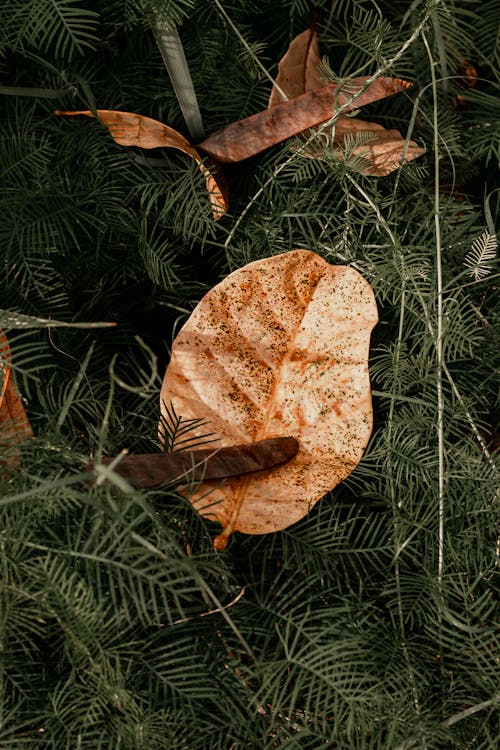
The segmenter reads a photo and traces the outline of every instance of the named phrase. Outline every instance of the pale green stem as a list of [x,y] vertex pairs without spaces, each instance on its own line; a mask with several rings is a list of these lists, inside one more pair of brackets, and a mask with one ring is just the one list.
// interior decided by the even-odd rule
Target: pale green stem
[[437,305],[436,338],[435,344],[436,356],[437,426],[438,448],[438,585],[441,593],[444,570],[444,532],[445,498],[444,435],[443,427],[444,423],[443,370],[443,296],[441,232],[440,221],[440,197],[439,193],[440,175],[439,144],[438,106],[437,97],[437,83],[435,71],[435,63],[424,31],[422,31],[422,39],[428,55],[430,65],[433,99],[434,181],[434,216],[436,247],[436,285]]
[[286,166],[295,158],[296,154],[292,154],[287,160],[274,169],[270,176],[256,192],[252,196],[239,216],[228,235],[224,243],[224,247],[226,252],[239,226],[253,204]]
[[62,407],[56,425],[56,430],[59,431],[64,423],[64,422],[75,399],[82,380],[86,375],[86,371],[90,361],[95,345],[95,340],[91,345],[70,390],[69,394]]
[[252,196],[233,226],[224,243],[224,247],[226,252],[235,234],[237,229],[253,204],[266,189],[287,166],[292,163],[294,159],[304,151],[309,145],[315,139],[331,124],[331,119],[323,124],[315,131],[283,162],[275,168],[270,176]]
[[469,707],[443,721],[442,726],[448,727],[478,712],[486,709],[500,703],[500,694],[496,694],[493,698]]

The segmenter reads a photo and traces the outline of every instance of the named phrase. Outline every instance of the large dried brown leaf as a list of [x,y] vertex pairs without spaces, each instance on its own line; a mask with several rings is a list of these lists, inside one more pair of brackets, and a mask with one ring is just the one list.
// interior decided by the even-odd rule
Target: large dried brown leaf
[[255,155],[274,145],[318,124],[328,121],[341,106],[348,112],[406,89],[410,86],[409,82],[394,78],[380,78],[373,82],[365,89],[369,76],[349,79],[340,84],[333,83],[300,95],[290,100],[241,120],[235,121],[198,144],[198,148],[220,162],[237,162]]
[[161,390],[161,403],[172,405],[185,419],[203,419],[223,445],[236,445],[279,436],[293,436],[301,442],[297,456],[285,465],[254,475],[226,480],[221,486],[205,482],[189,499],[203,515],[219,521],[223,528],[215,543],[220,550],[234,529],[253,535],[280,530],[301,519],[322,496],[345,478],[359,462],[372,430],[372,411],[367,361],[370,333],[378,318],[373,292],[367,282],[350,266],[332,266],[311,251],[295,250],[272,258],[256,261],[232,273],[203,298],[173,343],[171,360]]
[[[238,476],[258,471],[284,463],[295,456],[299,447],[297,440],[291,437],[280,437],[242,445],[163,453],[126,455],[120,460],[105,457],[101,459],[104,465],[114,464],[113,471],[139,487],[152,487],[168,482],[176,482],[216,480],[232,476]],[[86,468],[92,469],[93,463]]]
[[[405,147],[405,140],[397,129],[387,130],[381,125],[342,115],[337,121],[330,137],[323,133],[321,140],[300,153],[311,158],[326,158],[333,155],[339,158],[343,158],[347,135],[354,135],[361,132],[373,136],[370,141],[353,149],[351,154],[363,157],[360,170],[363,174],[373,176],[385,176],[399,167],[402,157],[407,163],[425,153],[425,149],[421,148],[411,139]],[[276,81],[281,89],[290,99],[323,86],[325,82],[318,69],[321,61],[317,36],[315,29],[310,29],[303,32],[293,39],[286,53],[279,64]],[[272,109],[283,100],[274,88],[271,93],[268,106]]]
[[[117,144],[125,146],[134,146],[146,149],[162,147],[173,148],[179,150],[195,159],[206,180],[206,187],[209,194],[212,211],[215,219],[220,218],[227,210],[228,205],[225,179],[219,171],[215,174],[204,164],[200,155],[184,136],[168,126],[151,118],[138,114],[113,110],[96,110],[98,117],[107,127],[112,137]],[[65,111],[55,110],[53,114],[65,116],[84,115],[94,118],[94,113],[90,111]]]
[[33,435],[24,407],[15,387],[12,377],[10,349],[7,338],[4,333],[0,331],[0,478],[3,478],[20,465],[20,457],[19,444]]

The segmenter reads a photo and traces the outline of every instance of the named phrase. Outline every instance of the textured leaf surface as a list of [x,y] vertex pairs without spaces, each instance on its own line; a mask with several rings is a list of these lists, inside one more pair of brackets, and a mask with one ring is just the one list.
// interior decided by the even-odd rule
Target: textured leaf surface
[[[100,120],[106,125],[113,139],[117,144],[125,146],[134,146],[146,149],[163,147],[177,149],[194,158],[205,177],[207,190],[209,195],[214,218],[219,219],[227,210],[227,191],[224,178],[219,172],[215,175],[205,166],[200,155],[184,136],[168,126],[151,118],[138,114],[113,110],[96,110]],[[84,115],[94,117],[92,111],[64,111],[56,110],[54,114],[64,116]]]
[[333,83],[303,94],[244,119],[236,121],[210,136],[197,146],[219,162],[233,162],[240,161],[255,155],[274,145],[307,129],[331,119],[337,110],[341,107],[348,112],[406,89],[411,85],[404,80],[393,78],[379,78],[366,87],[369,76],[350,79],[339,84]]
[[332,266],[311,251],[297,250],[271,258],[255,261],[231,274],[204,297],[174,341],[171,360],[161,390],[161,403],[171,404],[183,418],[204,419],[222,445],[236,445],[279,436],[292,436],[299,440],[300,448],[295,458],[282,466],[245,477],[226,480],[222,485],[206,482],[189,499],[201,513],[220,522],[224,528],[215,545],[221,549],[232,530],[255,534],[278,531],[301,519],[322,496],[345,478],[357,466],[372,431],[372,411],[367,361],[370,333],[378,318],[372,289],[356,270],[346,266]]
[[0,330],[0,466],[0,477],[4,477],[5,473],[18,467],[20,463],[20,455],[18,447],[21,442],[33,435],[24,407],[13,382],[10,364],[11,356],[7,337]]
[[[325,86],[326,82],[319,72],[320,57],[318,40],[315,30],[311,28],[303,32],[293,39],[286,53],[278,65],[278,74],[276,78],[276,83],[289,99]],[[278,88],[273,88],[269,100],[269,108],[281,103],[283,99]]]
[[[410,161],[424,154],[425,150],[411,140],[405,146],[405,140],[399,131],[394,129],[388,130],[381,125],[341,115],[336,122],[331,137],[322,132],[322,139],[301,152],[304,156],[321,159],[333,155],[343,159],[343,150],[347,144],[346,138],[361,133],[371,135],[370,141],[351,150],[351,155],[362,156],[360,172],[370,176],[384,176],[397,169],[403,156],[405,161]],[[319,71],[321,61],[316,31],[310,28],[293,39],[286,53],[279,64],[276,81],[283,92],[291,99],[324,86],[325,82]],[[275,107],[281,102],[283,97],[274,88],[269,99],[269,108]]]

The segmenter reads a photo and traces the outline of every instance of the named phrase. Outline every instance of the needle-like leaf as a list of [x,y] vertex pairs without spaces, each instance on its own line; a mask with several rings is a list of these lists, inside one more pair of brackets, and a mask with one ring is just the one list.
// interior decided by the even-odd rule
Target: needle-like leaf
[[180,37],[176,27],[164,25],[156,16],[153,25],[154,35],[188,129],[194,139],[202,138],[205,134],[201,115],[196,94]]

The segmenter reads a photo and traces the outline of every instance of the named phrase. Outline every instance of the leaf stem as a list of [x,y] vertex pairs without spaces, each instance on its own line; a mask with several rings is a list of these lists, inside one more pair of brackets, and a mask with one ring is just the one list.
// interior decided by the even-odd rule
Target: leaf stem
[[442,722],[442,726],[448,727],[478,712],[500,703],[500,693],[483,702],[471,706],[464,710],[453,715],[444,721]]

